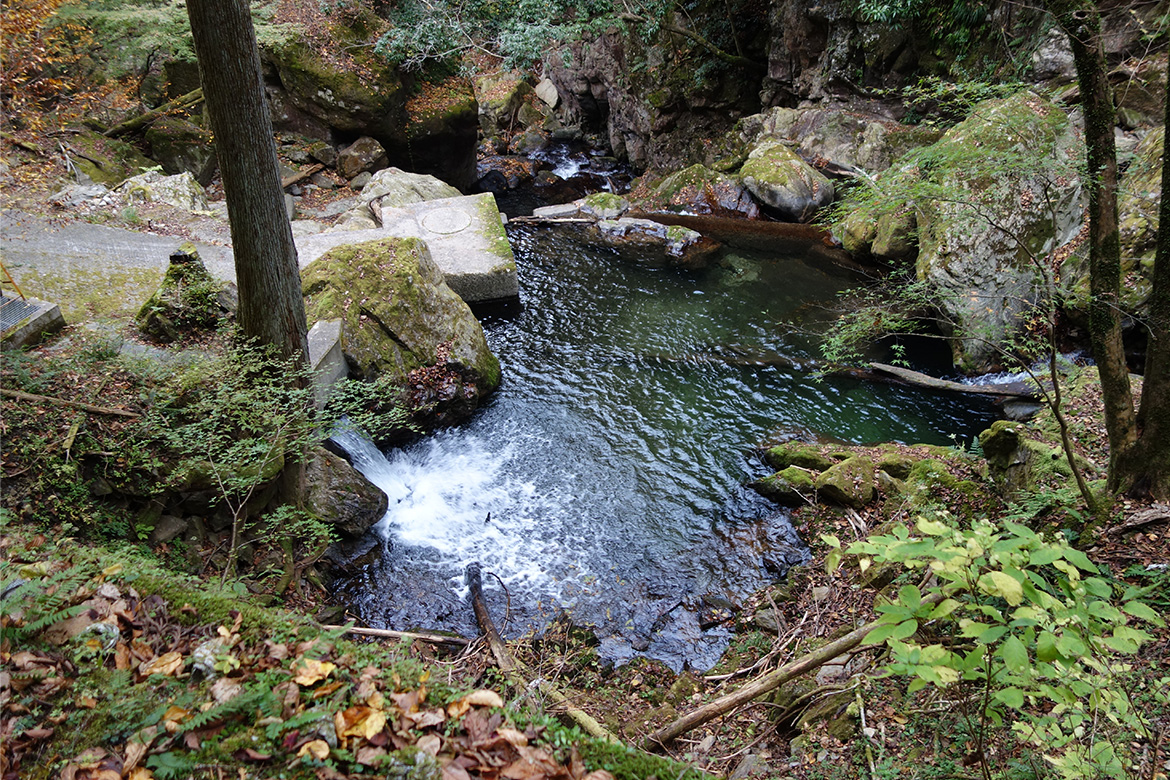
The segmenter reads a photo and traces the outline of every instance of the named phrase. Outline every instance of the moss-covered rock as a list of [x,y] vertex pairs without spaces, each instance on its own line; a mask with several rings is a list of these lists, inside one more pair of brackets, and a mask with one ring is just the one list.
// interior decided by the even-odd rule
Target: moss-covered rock
[[308,320],[342,319],[342,347],[352,368],[361,376],[389,375],[403,393],[403,403],[425,424],[451,423],[471,413],[481,400],[497,388],[500,381],[500,366],[488,348],[483,330],[465,302],[446,285],[424,242],[411,238],[390,238],[332,248],[302,271],[302,282]]
[[344,459],[322,448],[315,448],[305,468],[305,509],[323,521],[335,527],[342,536],[352,539],[361,538],[385,513],[388,503],[386,494],[367,480]]
[[156,167],[157,163],[141,154],[136,148],[125,142],[109,138],[96,131],[85,129],[70,137],[69,145],[75,153],[69,154],[70,162],[82,173],[97,183],[112,187],[118,184],[127,178]]
[[626,258],[653,266],[674,266],[692,269],[706,268],[714,259],[720,246],[718,242],[703,236],[696,231],[678,226],[668,226],[651,220],[624,217],[617,219],[600,221],[583,232],[590,242],[610,247]]
[[1032,450],[1025,435],[1025,427],[1022,423],[1006,420],[999,420],[979,435],[979,442],[989,467],[990,475],[1004,494],[1011,494],[1030,485],[1032,474]]
[[772,475],[751,482],[748,486],[764,497],[782,505],[793,506],[801,506],[812,502],[816,492],[813,476],[805,469],[795,466],[790,466]]
[[612,193],[601,192],[589,195],[580,201],[579,212],[584,216],[599,220],[613,220],[621,217],[630,209],[630,203],[626,198]]
[[655,186],[650,196],[641,200],[638,206],[650,210],[684,210],[690,213],[729,217],[754,219],[759,216],[759,207],[743,184],[733,177],[700,164],[696,164],[668,176]]
[[852,508],[860,508],[873,499],[876,487],[875,467],[873,461],[868,457],[857,455],[835,464],[818,476],[814,483],[819,495],[827,500]]
[[181,340],[184,334],[215,327],[226,313],[220,303],[220,294],[224,286],[215,280],[206,269],[193,242],[185,242],[170,257],[170,263],[159,288],[141,307],[136,318],[136,324],[143,333],[160,341],[169,342]]
[[746,188],[759,200],[776,211],[782,217],[799,222],[807,222],[822,208],[832,202],[835,192],[832,182],[802,159],[779,139],[764,140],[754,147],[740,170],[740,176]]
[[987,505],[987,495],[978,483],[957,476],[945,461],[935,458],[927,458],[916,462],[905,481],[907,496],[912,506],[919,509],[935,506],[941,506],[961,516],[968,515],[977,508]]
[[815,471],[823,471],[828,469],[833,465],[834,461],[824,454],[818,447],[798,442],[789,442],[767,449],[764,454],[764,458],[770,467],[778,471],[794,466]]
[[145,138],[150,148],[151,155],[162,167],[167,174],[174,175],[190,172],[204,188],[209,185],[218,167],[213,135],[210,131],[180,117],[163,117],[153,123],[145,132]]
[[163,203],[192,212],[206,212],[209,208],[206,191],[189,171],[171,176],[167,176],[157,171],[149,171],[125,180],[115,189],[128,204],[143,203]]

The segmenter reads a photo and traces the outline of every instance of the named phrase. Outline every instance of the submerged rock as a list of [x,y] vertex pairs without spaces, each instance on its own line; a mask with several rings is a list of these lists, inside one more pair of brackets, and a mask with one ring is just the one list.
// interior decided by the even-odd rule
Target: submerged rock
[[719,243],[693,230],[678,226],[667,226],[651,220],[624,218],[613,220],[601,220],[585,232],[595,242],[613,249],[625,257],[657,265],[670,265],[692,269],[705,268],[713,260],[719,248]]
[[342,348],[354,372],[365,377],[388,375],[402,391],[404,405],[425,424],[452,423],[470,414],[500,383],[500,366],[489,349],[482,328],[465,302],[447,286],[424,241],[413,238],[388,238],[334,247],[306,267],[301,275],[309,323],[333,318],[342,319]]

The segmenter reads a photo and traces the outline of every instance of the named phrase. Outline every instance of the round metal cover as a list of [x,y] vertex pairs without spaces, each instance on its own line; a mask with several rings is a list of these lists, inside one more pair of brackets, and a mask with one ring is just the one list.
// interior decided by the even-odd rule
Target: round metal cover
[[444,208],[425,214],[421,221],[424,228],[429,231],[438,234],[447,235],[457,233],[467,228],[471,223],[471,216],[461,210],[453,208]]

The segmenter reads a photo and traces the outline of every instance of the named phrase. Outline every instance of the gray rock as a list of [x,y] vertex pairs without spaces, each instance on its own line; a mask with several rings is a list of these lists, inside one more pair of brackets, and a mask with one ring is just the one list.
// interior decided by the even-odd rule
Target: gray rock
[[753,219],[759,217],[759,207],[749,191],[736,178],[697,164],[669,176],[655,187],[651,196],[638,204],[643,208],[657,210],[682,208],[686,213]]
[[560,96],[554,83],[549,78],[543,78],[536,86],[534,90],[538,98],[550,108],[556,108],[560,100]]
[[362,190],[372,179],[372,174],[368,171],[357,174],[349,182],[349,187],[354,190]]
[[460,196],[461,194],[457,189],[430,175],[409,172],[392,167],[378,171],[361,190],[361,201],[368,204],[375,203],[378,209],[398,207],[420,202]]
[[186,172],[169,177],[156,171],[150,171],[125,180],[114,190],[128,203],[162,202],[191,212],[206,212],[209,208],[206,192],[192,173]]
[[49,202],[62,208],[75,208],[85,202],[96,200],[100,200],[109,196],[111,191],[102,184],[91,184],[83,185],[79,184],[67,186],[50,197]]
[[667,226],[651,220],[624,217],[616,220],[600,220],[586,233],[596,242],[614,249],[624,257],[654,265],[669,265],[696,269],[706,267],[714,258],[720,244],[690,229],[676,226]]
[[319,141],[310,146],[308,153],[311,158],[324,165],[331,168],[336,166],[338,159],[338,151],[333,145],[323,141]]
[[178,537],[187,531],[189,524],[186,519],[164,514],[158,520],[148,539],[148,544],[153,547]]
[[1054,25],[1050,30],[1032,56],[1032,76],[1038,81],[1054,81],[1058,83],[1068,83],[1075,80],[1076,72],[1071,47],[1067,36],[1060,27]]
[[319,519],[333,526],[343,537],[354,539],[362,536],[385,515],[388,504],[387,495],[368,481],[344,459],[322,448],[315,448],[305,468],[306,487],[305,508]]
[[339,152],[337,162],[338,171],[345,179],[351,179],[364,172],[373,172],[385,167],[389,164],[385,148],[376,140],[368,136],[363,136]]

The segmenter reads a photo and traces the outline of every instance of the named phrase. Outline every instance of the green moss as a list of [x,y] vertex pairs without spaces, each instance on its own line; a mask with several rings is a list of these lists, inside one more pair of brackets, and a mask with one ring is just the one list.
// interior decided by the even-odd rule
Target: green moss
[[818,471],[826,470],[833,465],[833,461],[825,455],[816,446],[795,442],[790,442],[768,449],[764,455],[765,461],[773,468],[779,471],[792,466]]
[[587,196],[584,200],[585,205],[592,207],[599,210],[624,210],[628,205],[628,201],[624,198],[615,194],[606,192],[599,192]]
[[481,233],[487,240],[487,248],[490,253],[506,261],[507,266],[498,266],[492,270],[496,273],[515,273],[515,260],[499,210],[493,195],[488,192],[478,196],[475,202],[475,209],[483,227]]
[[581,757],[590,771],[602,769],[611,773],[618,780],[646,780],[651,777],[668,778],[675,780],[702,780],[714,777],[693,767],[687,766],[622,745],[593,741],[580,743],[578,747]]
[[[99,270],[77,267],[64,272],[38,270],[32,267],[21,272],[18,281],[27,295],[59,304],[66,321],[74,323],[109,318],[133,317],[162,281],[163,271],[153,268],[127,268],[107,267]],[[109,295],[111,289],[119,290],[117,295]]]

